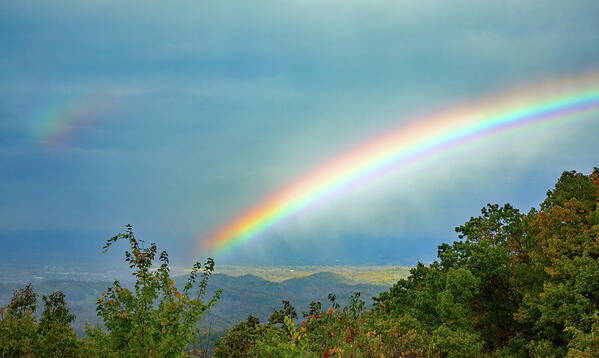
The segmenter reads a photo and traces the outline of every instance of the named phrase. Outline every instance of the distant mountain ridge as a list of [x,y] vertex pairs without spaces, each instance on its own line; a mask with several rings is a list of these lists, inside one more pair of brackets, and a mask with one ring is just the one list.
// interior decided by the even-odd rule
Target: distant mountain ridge
[[[274,308],[281,306],[281,300],[289,300],[296,308],[298,315],[307,310],[310,300],[321,300],[325,306],[328,293],[334,293],[338,298],[339,303],[344,304],[349,296],[358,291],[367,304],[371,304],[371,297],[378,294],[389,287],[380,285],[358,284],[337,273],[325,272],[319,272],[305,277],[293,278],[279,282],[272,282],[251,274],[236,277],[223,274],[213,274],[209,282],[207,295],[212,295],[218,287],[223,291],[220,302],[215,305],[210,313],[202,322],[202,326],[216,330],[220,330],[228,328],[251,315],[258,316],[262,321],[266,320]],[[107,281],[84,281],[52,279],[47,281],[43,279],[32,282],[35,291],[41,300],[41,295],[48,294],[54,291],[63,291],[66,295],[67,301],[73,312],[77,316],[74,326],[80,333],[87,323],[93,324],[101,322],[95,314],[96,299],[111,283]],[[16,283],[0,283],[0,305],[6,304],[10,299],[13,291],[24,285]],[[186,276],[177,276],[175,280],[177,287],[183,288]]]

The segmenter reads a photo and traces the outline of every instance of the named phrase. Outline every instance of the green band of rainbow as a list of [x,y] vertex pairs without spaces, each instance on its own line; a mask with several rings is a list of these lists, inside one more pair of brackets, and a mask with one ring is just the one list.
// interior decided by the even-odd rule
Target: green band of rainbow
[[200,248],[218,252],[254,237],[280,221],[322,199],[392,170],[397,169],[409,163],[421,160],[465,143],[512,129],[532,125],[536,123],[570,118],[581,115],[598,113],[599,107],[599,76],[588,74],[579,78],[569,78],[513,92],[440,113],[432,118],[418,119],[400,127],[384,136],[376,138],[355,150],[339,157],[305,176],[282,191],[262,202],[225,225],[209,237],[199,242]]

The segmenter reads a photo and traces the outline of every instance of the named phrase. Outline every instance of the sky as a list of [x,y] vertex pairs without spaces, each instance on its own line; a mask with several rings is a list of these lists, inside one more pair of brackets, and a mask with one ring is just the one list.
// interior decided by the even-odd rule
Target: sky
[[[36,232],[32,250],[40,253],[51,248],[68,251],[75,239],[99,248],[98,236],[108,238],[131,222],[137,231],[190,259],[202,258],[212,253],[197,250],[197,243],[241,213],[327,161],[418,116],[518,86],[599,69],[599,1],[352,1],[118,1],[114,0],[1,2],[0,7],[0,233],[4,245],[28,245],[28,233]],[[217,255],[217,263],[286,264],[382,263],[407,264],[433,259],[438,244],[457,239],[453,229],[478,213],[486,203],[511,203],[524,211],[540,204],[563,170],[590,171],[599,164],[599,117],[565,125],[510,132],[451,151],[344,192],[287,219],[228,252]],[[48,233],[48,241],[39,241],[39,233]]]

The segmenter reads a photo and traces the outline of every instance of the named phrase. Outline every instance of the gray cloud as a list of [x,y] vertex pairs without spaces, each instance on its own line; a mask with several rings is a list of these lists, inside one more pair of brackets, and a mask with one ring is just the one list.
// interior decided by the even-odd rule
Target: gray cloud
[[[511,1],[494,3],[473,1],[406,3],[346,1],[239,2],[197,1],[58,1],[48,2],[31,0],[0,4],[0,163],[0,167],[9,169],[0,174],[0,229],[95,229],[112,231],[129,221],[149,230],[182,232],[190,242],[325,161],[418,115],[513,86],[599,67],[598,3],[591,1]],[[538,202],[563,169],[590,170],[597,155],[597,117],[574,124],[515,133],[467,146],[352,191],[276,226],[260,240],[290,242],[294,248],[317,237],[327,237],[333,247],[353,235],[383,238],[426,237],[421,244],[431,246],[487,201],[510,201],[528,208]],[[49,102],[86,93],[108,99],[111,109],[101,112],[55,150],[49,152],[30,134]]]

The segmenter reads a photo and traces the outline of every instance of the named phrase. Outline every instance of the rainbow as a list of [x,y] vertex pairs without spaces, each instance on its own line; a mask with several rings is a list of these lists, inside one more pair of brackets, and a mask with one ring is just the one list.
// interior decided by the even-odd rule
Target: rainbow
[[92,96],[80,94],[76,95],[71,95],[65,98],[55,99],[45,105],[40,107],[35,116],[31,130],[32,135],[35,141],[47,149],[56,150],[66,143],[76,133],[77,129],[82,128],[92,121],[100,113],[106,109],[105,101],[97,96]]
[[217,253],[256,236],[287,217],[304,209],[321,200],[382,175],[467,143],[500,133],[537,124],[543,122],[588,118],[599,110],[599,73],[591,73],[581,76],[564,78],[508,91],[502,94],[471,102],[424,117],[417,118],[365,143],[350,151],[328,162],[235,218],[208,237],[199,240],[198,249]]

